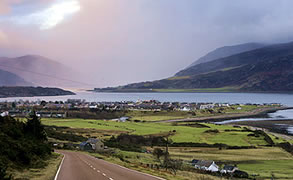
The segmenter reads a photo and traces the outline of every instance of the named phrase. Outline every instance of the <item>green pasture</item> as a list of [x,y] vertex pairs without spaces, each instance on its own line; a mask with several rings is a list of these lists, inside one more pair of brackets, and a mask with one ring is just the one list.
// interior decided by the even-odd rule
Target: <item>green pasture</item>
[[174,148],[170,147],[169,150],[172,157],[176,159],[180,159],[188,161],[192,159],[196,159],[213,160],[219,163],[224,164],[237,164],[239,169],[247,172],[251,175],[253,174],[258,175],[256,179],[270,179],[272,172],[277,179],[293,179],[293,159],[292,155],[280,148],[274,147],[263,147],[255,149],[248,149],[226,150],[220,150],[217,148],[194,148],[184,147]]
[[[232,146],[254,146],[265,145],[267,144],[262,136],[258,137],[251,136],[247,136],[251,132],[242,132],[240,128],[235,128],[229,125],[225,125],[203,124],[209,127],[196,127],[173,125],[170,123],[149,123],[121,122],[98,120],[72,119],[45,119],[45,118],[41,121],[46,125],[63,126],[73,128],[88,128],[95,129],[99,130],[116,131],[139,135],[156,135],[165,134],[171,131],[176,133],[171,137],[173,142],[180,143],[186,142],[197,143],[209,143],[207,144],[223,143]],[[207,132],[207,130],[212,130],[218,129],[220,133]],[[233,131],[224,131],[226,130],[235,130]]]

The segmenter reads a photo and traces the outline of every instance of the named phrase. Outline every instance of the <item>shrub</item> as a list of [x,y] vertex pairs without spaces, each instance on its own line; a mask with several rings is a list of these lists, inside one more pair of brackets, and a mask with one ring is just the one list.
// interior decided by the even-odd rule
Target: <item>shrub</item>
[[207,130],[203,132],[205,133],[219,133],[219,130],[217,129],[210,129],[212,130]]

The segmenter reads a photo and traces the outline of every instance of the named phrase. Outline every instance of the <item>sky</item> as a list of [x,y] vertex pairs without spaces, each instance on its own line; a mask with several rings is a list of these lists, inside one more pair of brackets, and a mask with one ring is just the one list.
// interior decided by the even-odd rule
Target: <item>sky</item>
[[28,54],[35,54],[47,57],[64,64],[84,74],[84,81],[96,87],[102,87],[122,85],[129,83],[161,79],[172,76],[192,63],[198,58],[219,47],[249,42],[274,43],[293,41],[293,19],[293,0],[176,0],[0,0],[0,56],[16,57]]

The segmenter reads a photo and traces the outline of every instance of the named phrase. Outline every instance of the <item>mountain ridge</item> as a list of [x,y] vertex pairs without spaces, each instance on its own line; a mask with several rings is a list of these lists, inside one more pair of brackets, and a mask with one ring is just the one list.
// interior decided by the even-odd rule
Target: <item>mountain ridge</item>
[[32,86],[33,84],[24,80],[24,79],[20,77],[13,73],[6,71],[0,69],[0,86],[17,86],[15,85],[24,86]]
[[18,57],[13,58],[5,57],[0,57],[0,69],[14,74],[20,77],[26,81],[32,84],[40,86],[48,86],[67,87],[71,87],[77,84],[71,81],[72,77],[77,74],[75,71],[60,63],[51,59],[38,55],[25,55]]
[[[271,45],[245,52],[203,63],[193,66],[178,73],[174,76],[170,78],[149,82],[135,83],[124,86],[116,87],[111,91],[132,90],[136,89],[139,90],[165,89],[169,90],[176,89],[188,89],[229,88],[235,91],[245,91],[249,92],[256,91],[293,91],[293,42],[289,43],[277,44]],[[99,91],[103,91],[103,89],[95,89]]]
[[237,44],[238,45],[225,46],[218,48],[208,53],[197,60],[190,65],[186,68],[185,69],[189,68],[198,64],[207,62],[221,58],[222,58],[237,54],[244,52],[250,51],[256,49],[261,48],[265,46],[265,44],[252,42],[251,43]]

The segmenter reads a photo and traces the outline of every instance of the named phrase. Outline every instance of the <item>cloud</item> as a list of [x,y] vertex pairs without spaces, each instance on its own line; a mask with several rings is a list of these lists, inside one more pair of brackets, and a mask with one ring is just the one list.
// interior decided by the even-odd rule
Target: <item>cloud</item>
[[[26,2],[25,4],[21,4],[17,7],[15,7],[15,13],[8,17],[2,18],[2,22],[3,21],[11,22],[20,25],[33,25],[37,26],[42,30],[50,29],[54,27],[63,21],[68,17],[80,10],[80,5],[78,0],[63,0],[45,1],[45,0],[37,2],[31,0],[31,3]],[[6,5],[5,7],[9,9],[8,3],[2,5]],[[13,3],[20,3],[20,1],[16,1]],[[28,8],[30,10],[24,10]]]
[[[292,30],[293,26],[292,22],[293,16],[291,9],[293,1],[287,0],[258,0],[236,1],[224,0],[197,1],[183,0],[85,0],[79,1],[80,10],[64,20],[62,12],[56,17],[47,15],[53,13],[46,13],[55,1],[43,1],[41,8],[35,4],[40,1],[29,0],[29,4],[24,1],[16,5],[30,7],[23,12],[19,12],[21,8],[16,8],[18,11],[7,18],[11,18],[16,16],[29,17],[33,19],[23,24],[9,21],[1,22],[0,29],[10,44],[1,45],[8,55],[33,54],[38,54],[55,59],[74,68],[80,69],[87,76],[86,80],[90,80],[100,86],[118,85],[133,82],[158,79],[171,76],[181,69],[187,66],[199,57],[216,48],[222,46],[248,42],[264,42],[268,43],[281,42],[293,40]],[[41,27],[52,27],[44,31],[39,29]],[[37,13],[45,14],[44,18]],[[69,7],[69,15],[71,11]]]
[[11,12],[12,6],[13,5],[20,3],[21,3],[22,0],[1,0],[0,3],[0,15],[7,14],[9,14]]
[[6,36],[1,30],[0,32],[0,44],[4,44],[6,41]]

